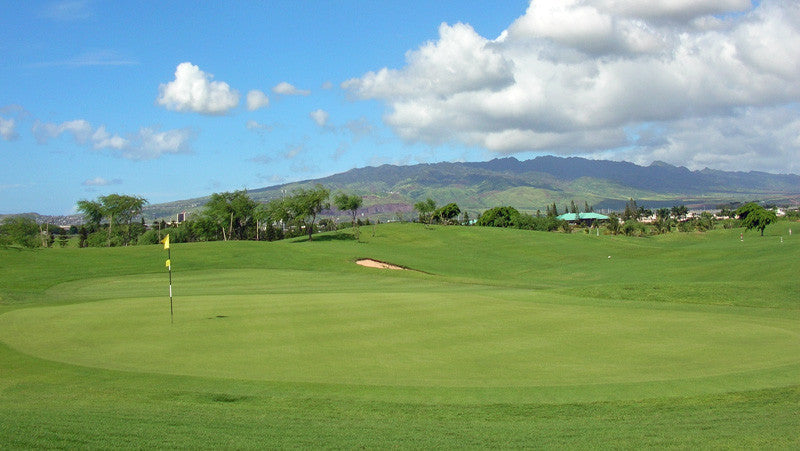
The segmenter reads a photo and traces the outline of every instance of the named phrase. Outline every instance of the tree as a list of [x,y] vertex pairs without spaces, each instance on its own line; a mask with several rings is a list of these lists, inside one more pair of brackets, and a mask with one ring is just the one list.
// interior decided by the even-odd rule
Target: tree
[[418,211],[420,220],[420,221],[428,224],[432,223],[433,215],[436,209],[436,205],[435,201],[428,197],[426,200],[414,204],[414,209]]
[[334,196],[334,204],[340,211],[349,211],[352,219],[352,225],[356,239],[358,240],[360,235],[358,226],[356,220],[357,210],[362,206],[363,200],[361,196],[355,195],[349,195],[345,193],[340,193]]
[[30,218],[22,216],[14,216],[5,218],[0,226],[0,243],[5,245],[14,244],[29,248],[34,248],[40,246],[43,242],[39,239],[41,234],[39,226],[36,221]]
[[510,227],[515,223],[520,214],[518,210],[510,206],[505,206],[501,207],[495,207],[484,212],[478,219],[476,224],[480,226],[503,227]]
[[286,226],[292,223],[293,219],[294,219],[291,211],[289,207],[289,201],[288,203],[285,198],[273,199],[266,204],[267,220],[271,223],[281,223],[281,237],[286,231]]
[[245,191],[213,193],[205,206],[203,214],[207,219],[203,225],[206,229],[209,221],[215,225],[216,230],[220,231],[224,240],[247,239],[249,230],[254,227],[257,203],[249,197]]
[[61,233],[59,233],[59,245],[61,248],[65,248],[68,244],[69,237],[66,232],[67,231],[61,230]]
[[741,221],[741,223],[747,230],[754,229],[760,230],[762,237],[764,234],[764,230],[768,225],[777,221],[777,216],[775,212],[764,208],[754,202],[751,202],[744,205],[735,211],[735,213]]
[[105,216],[104,206],[98,201],[81,200],[77,202],[77,210],[83,214],[85,222],[90,226],[90,229],[97,230],[99,227],[102,220]]
[[301,188],[293,191],[291,197],[287,200],[289,203],[289,209],[292,213],[295,219],[300,225],[305,227],[310,241],[312,241],[312,235],[317,216],[322,211],[329,208],[330,204],[326,202],[331,192],[318,183],[314,188],[308,189]]
[[257,242],[261,239],[260,233],[261,229],[264,224],[269,221],[269,213],[265,204],[258,204],[254,211],[254,217],[256,221],[256,234],[255,238]]
[[670,215],[670,209],[665,207],[666,208],[660,208],[656,210],[656,220],[653,225],[657,233],[669,233],[673,225],[673,221]]
[[619,234],[621,227],[620,221],[618,215],[615,213],[611,213],[607,224],[607,228],[609,232],[615,235]]
[[687,206],[683,205],[676,206],[678,205],[671,207],[671,212],[674,217],[679,221],[683,219],[687,216],[688,212]]
[[131,239],[131,222],[133,218],[141,214],[143,207],[147,202],[144,198],[133,196],[114,194],[110,194],[98,198],[102,204],[103,211],[109,219],[109,246],[112,244],[110,239],[113,225],[120,224],[125,226],[124,232],[122,238],[122,244],[127,245]]
[[112,246],[112,234],[114,233],[116,225],[124,225],[124,229],[121,235],[121,242],[125,245],[129,244],[131,240],[131,221],[137,216],[141,215],[143,207],[148,201],[142,197],[114,194],[108,195],[99,197],[97,201],[81,200],[77,202],[78,211],[82,212],[85,220],[89,228],[89,232],[97,231],[103,218],[108,218],[108,227],[106,243],[108,246]]
[[433,216],[435,217],[437,221],[443,224],[452,224],[456,219],[461,212],[461,211],[457,204],[453,203],[450,203],[436,210],[435,211]]
[[622,221],[634,220],[638,220],[640,217],[640,210],[636,202],[633,198],[630,198],[628,202],[626,202],[626,206],[622,216]]
[[700,216],[695,219],[695,225],[699,231],[706,231],[714,229],[715,223],[715,217],[710,213],[705,211],[700,214]]

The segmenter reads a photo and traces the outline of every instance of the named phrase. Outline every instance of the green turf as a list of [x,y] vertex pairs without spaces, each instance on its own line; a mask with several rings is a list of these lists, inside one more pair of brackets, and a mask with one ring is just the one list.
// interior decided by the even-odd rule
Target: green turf
[[[0,250],[0,447],[565,447],[797,447],[800,422],[800,329],[799,240],[786,232],[797,223],[780,222],[762,238],[750,232],[741,243],[738,230],[639,238],[394,224],[362,229],[362,243],[341,234],[316,237],[314,242],[174,244],[172,251],[175,304],[174,324],[170,324],[163,250],[158,246],[106,249]],[[389,271],[359,267],[353,262],[362,256],[392,262],[420,271]]]

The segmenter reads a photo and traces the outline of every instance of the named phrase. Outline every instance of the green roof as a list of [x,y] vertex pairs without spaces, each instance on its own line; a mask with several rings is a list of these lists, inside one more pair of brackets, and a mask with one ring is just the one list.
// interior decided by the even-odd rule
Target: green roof
[[570,221],[585,220],[606,220],[610,218],[608,216],[592,212],[587,213],[569,213],[563,214],[557,217],[557,219],[562,220]]

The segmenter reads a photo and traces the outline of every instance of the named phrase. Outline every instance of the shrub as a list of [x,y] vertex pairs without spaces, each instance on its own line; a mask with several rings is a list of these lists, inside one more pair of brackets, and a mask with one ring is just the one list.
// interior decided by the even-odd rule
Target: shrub
[[513,225],[515,221],[520,215],[519,211],[512,207],[508,206],[501,207],[495,207],[484,212],[479,218],[476,224],[480,226],[503,227],[508,227]]

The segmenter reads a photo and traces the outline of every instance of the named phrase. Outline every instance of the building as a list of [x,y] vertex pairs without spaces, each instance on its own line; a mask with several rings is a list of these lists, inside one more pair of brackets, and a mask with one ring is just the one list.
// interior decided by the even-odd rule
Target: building
[[572,223],[590,224],[599,221],[607,220],[610,218],[608,216],[592,212],[587,213],[569,213],[563,214],[557,217],[557,219],[566,221]]

